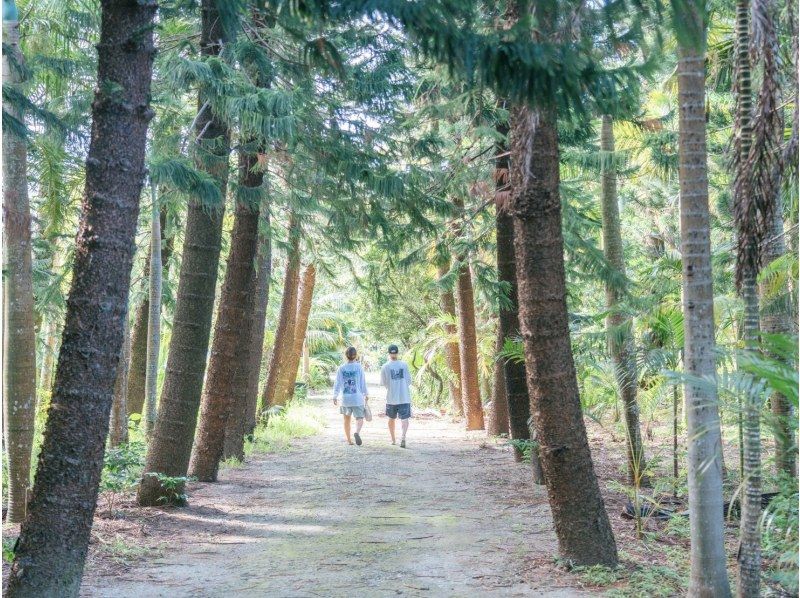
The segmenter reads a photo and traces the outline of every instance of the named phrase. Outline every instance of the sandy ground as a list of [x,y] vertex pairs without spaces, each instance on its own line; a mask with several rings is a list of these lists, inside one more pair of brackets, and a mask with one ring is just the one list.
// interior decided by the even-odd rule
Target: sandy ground
[[182,509],[126,509],[118,543],[136,557],[111,562],[97,546],[109,543],[109,534],[98,531],[84,578],[83,597],[208,596],[342,597],[347,596],[576,596],[575,578],[554,567],[555,537],[544,489],[531,484],[528,467],[514,462],[508,447],[465,434],[460,426],[432,415],[413,418],[406,450],[389,444],[381,391],[373,389],[375,419],[364,427],[362,447],[346,445],[342,436],[340,417],[328,399],[318,398],[329,422],[322,435],[296,440],[288,451],[251,457],[243,467],[223,470],[219,483],[190,485],[190,506]]

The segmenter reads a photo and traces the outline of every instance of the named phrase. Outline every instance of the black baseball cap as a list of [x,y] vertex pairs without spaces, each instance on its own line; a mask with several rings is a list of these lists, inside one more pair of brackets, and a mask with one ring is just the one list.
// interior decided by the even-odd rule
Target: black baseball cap
[[399,350],[397,346],[398,345],[391,344],[393,345],[389,345],[388,349],[388,353],[391,354],[398,354]]

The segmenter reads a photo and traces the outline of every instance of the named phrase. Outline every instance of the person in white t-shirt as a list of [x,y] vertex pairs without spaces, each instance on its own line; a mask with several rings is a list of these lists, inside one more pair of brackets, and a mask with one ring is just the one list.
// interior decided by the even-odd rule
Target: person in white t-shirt
[[341,394],[341,403],[340,412],[343,416],[344,430],[348,443],[352,446],[351,433],[351,417],[356,417],[356,431],[354,435],[356,445],[361,446],[362,442],[360,434],[364,421],[366,404],[368,400],[367,389],[364,372],[360,363],[356,361],[357,353],[355,347],[350,347],[344,352],[348,362],[338,368],[334,390],[333,403],[337,406],[339,397]]
[[393,344],[388,349],[389,361],[381,368],[381,381],[383,386],[387,388],[386,405],[386,414],[388,418],[388,427],[393,445],[396,444],[395,426],[396,418],[400,418],[402,427],[401,448],[406,448],[406,437],[409,425],[409,420],[411,416],[411,379],[409,367],[406,363],[398,358],[398,347]]

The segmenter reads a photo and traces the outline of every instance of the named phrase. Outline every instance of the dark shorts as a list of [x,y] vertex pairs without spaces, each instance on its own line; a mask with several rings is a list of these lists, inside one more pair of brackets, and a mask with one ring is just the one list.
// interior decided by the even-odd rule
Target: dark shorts
[[397,405],[387,404],[386,407],[386,414],[389,418],[394,419],[399,417],[402,420],[407,419],[411,417],[411,403],[405,403]]

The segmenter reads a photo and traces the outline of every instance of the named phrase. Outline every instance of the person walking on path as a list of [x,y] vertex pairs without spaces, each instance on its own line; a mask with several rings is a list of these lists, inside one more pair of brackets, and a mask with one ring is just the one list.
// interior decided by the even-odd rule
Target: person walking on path
[[386,405],[386,414],[388,418],[388,427],[391,437],[392,445],[396,444],[395,426],[396,418],[400,418],[402,427],[401,448],[406,448],[406,439],[411,411],[410,371],[406,362],[398,358],[398,347],[393,344],[388,347],[389,361],[381,368],[381,381],[383,386],[387,388]]
[[338,368],[334,388],[333,403],[337,406],[339,397],[341,394],[341,403],[340,412],[343,416],[345,436],[349,444],[354,445],[351,436],[351,417],[356,417],[356,431],[354,435],[356,445],[361,446],[362,442],[360,434],[364,421],[366,404],[368,400],[365,376],[361,365],[357,360],[357,352],[354,347],[350,347],[344,352],[347,362]]

